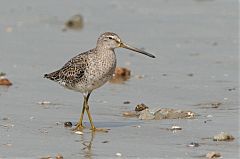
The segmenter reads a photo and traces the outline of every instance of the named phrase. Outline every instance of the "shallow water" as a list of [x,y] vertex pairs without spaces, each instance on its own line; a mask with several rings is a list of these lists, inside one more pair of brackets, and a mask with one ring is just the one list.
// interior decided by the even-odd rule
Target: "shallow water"
[[[0,158],[39,158],[49,155],[53,157],[60,153],[65,158],[75,158],[79,157],[92,158],[115,158],[117,153],[121,153],[123,158],[144,158],[148,157],[163,158],[200,158],[210,151],[219,151],[224,158],[237,158],[239,154],[239,129],[238,114],[239,110],[238,95],[238,13],[236,0],[193,0],[177,1],[157,0],[132,2],[124,0],[120,2],[116,0],[99,2],[54,0],[50,1],[16,1],[4,1],[0,7],[0,33],[1,37],[0,54],[0,71],[7,73],[8,77],[14,84],[10,87],[0,87]],[[93,118],[97,127],[105,127],[111,129],[108,133],[91,134],[87,129],[82,136],[75,134],[63,126],[64,121],[76,122],[79,117],[83,100],[81,94],[64,89],[55,83],[42,78],[44,74],[60,68],[67,60],[79,53],[94,47],[99,34],[106,31],[114,31],[126,42],[154,54],[157,58],[153,59],[122,49],[117,49],[118,66],[127,67],[131,69],[133,76],[129,81],[119,85],[109,83],[94,92],[90,99],[90,107]],[[200,115],[195,120],[180,120],[140,121],[135,118],[122,118],[122,112],[132,110],[140,103],[144,103],[151,108],[162,107],[190,110]],[[83,30],[78,31],[61,31],[64,27],[64,22],[74,14],[82,14],[85,22]],[[225,130],[236,138],[233,142],[215,142],[210,139],[202,140]],[[200,103],[217,102],[224,103],[217,108],[202,108],[196,105]],[[173,125],[179,125],[184,129],[175,133],[161,129],[170,127]],[[49,101],[56,104],[45,106],[39,105],[38,101]],[[201,146],[193,148],[186,146],[192,142],[198,142]],[[143,79],[137,79],[135,75],[144,75]],[[123,104],[124,101],[131,101],[128,105]],[[85,117],[86,125],[90,124]],[[232,87],[236,90],[229,91]]]

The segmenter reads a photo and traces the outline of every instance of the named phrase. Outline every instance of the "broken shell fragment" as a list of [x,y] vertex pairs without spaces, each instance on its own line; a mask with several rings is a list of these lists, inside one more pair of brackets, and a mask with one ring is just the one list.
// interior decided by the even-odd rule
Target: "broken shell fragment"
[[139,117],[137,117],[141,120],[153,120],[155,118],[154,114],[153,114],[148,110],[150,109],[146,109],[139,112]]
[[120,67],[116,67],[115,71],[115,75],[118,76],[127,77],[125,76],[130,76],[130,70],[126,68]]
[[123,116],[126,117],[136,117],[137,115],[135,111],[126,111],[128,112],[123,112]]
[[122,155],[122,154],[118,152],[118,153],[115,154],[116,156],[121,157]]
[[83,135],[83,132],[79,131],[76,131],[75,134],[82,135]]
[[[169,119],[191,119],[195,118],[196,114],[194,112],[190,111],[186,111],[178,109],[165,108],[161,108],[149,109],[146,105],[142,103],[143,104],[138,104],[135,108],[135,113],[131,111],[125,112],[124,111],[123,116],[131,117],[135,117],[135,116],[142,120],[151,120],[156,119],[154,120]],[[174,128],[177,129],[177,128],[178,127]]]
[[63,159],[63,156],[60,154],[56,154],[58,155],[54,158],[59,159]]
[[227,133],[223,132],[222,132],[218,134],[213,137],[213,141],[230,141],[234,140],[234,137],[231,135]]
[[0,76],[0,85],[11,86],[13,84],[9,81],[11,80],[9,80],[4,76]]
[[190,119],[194,118],[195,115],[196,114],[190,111],[184,111],[179,109],[163,108],[162,108],[160,109],[154,113],[155,117],[156,120],[167,119]]
[[128,80],[130,77],[131,71],[129,69],[122,67],[116,67],[115,70],[115,72],[111,80],[109,81],[112,83],[120,84],[125,82],[124,81]]
[[212,151],[214,152],[209,152],[206,154],[206,158],[210,159],[215,158],[221,157],[221,154],[218,152],[216,152]]

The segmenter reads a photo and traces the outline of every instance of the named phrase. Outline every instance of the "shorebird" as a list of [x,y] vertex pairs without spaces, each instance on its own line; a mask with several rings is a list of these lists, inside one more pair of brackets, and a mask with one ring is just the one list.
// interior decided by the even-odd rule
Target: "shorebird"
[[106,32],[101,34],[97,41],[96,47],[86,52],[81,53],[71,59],[60,69],[51,73],[43,75],[44,77],[56,82],[57,82],[62,86],[68,89],[83,93],[83,98],[84,98],[82,110],[81,115],[80,113],[80,118],[74,130],[81,130],[84,128],[83,124],[83,120],[84,112],[86,111],[90,122],[92,131],[106,131],[106,129],[96,128],[93,123],[89,108],[88,100],[92,91],[100,87],[112,78],[114,71],[116,67],[116,57],[114,49],[119,48],[125,48],[148,56],[155,59],[155,56],[151,54],[137,48],[131,46],[123,42],[117,34],[110,32]]

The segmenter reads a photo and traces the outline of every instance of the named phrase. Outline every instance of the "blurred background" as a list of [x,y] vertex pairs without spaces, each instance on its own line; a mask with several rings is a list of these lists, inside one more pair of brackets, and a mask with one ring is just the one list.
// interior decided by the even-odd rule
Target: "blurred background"
[[[238,78],[239,74],[238,65],[239,60],[238,53],[239,36],[238,31],[238,0],[148,0],[129,1],[125,0],[100,1],[74,0],[43,0],[39,1],[25,0],[20,1],[16,0],[9,1],[1,0],[0,5],[0,72],[4,72],[13,85],[9,87],[0,86],[0,115],[1,125],[9,123],[14,126],[0,128],[0,158],[15,157],[26,157],[35,158],[60,153],[67,158],[73,158],[81,156],[90,157],[113,157],[119,152],[125,157],[185,157],[189,158],[199,156],[210,150],[223,150],[223,157],[237,157],[238,141],[227,144],[215,145],[210,142],[195,151],[186,147],[186,144],[192,141],[207,142],[200,139],[212,135],[220,131],[227,131],[238,137],[238,117],[239,106],[238,101]],[[156,55],[157,59],[151,59],[124,49],[115,49],[118,60],[118,66],[125,67],[131,70],[131,78],[122,84],[107,84],[94,92],[90,102],[90,108],[97,126],[110,127],[111,131],[107,136],[102,134],[94,137],[92,149],[86,152],[83,143],[91,141],[91,135],[87,134],[86,139],[81,139],[77,136],[64,129],[62,124],[56,125],[68,121],[77,121],[81,110],[82,100],[82,94],[63,89],[57,84],[43,78],[43,74],[51,72],[63,66],[69,59],[78,54],[95,47],[97,39],[101,33],[108,31],[115,32],[126,42],[134,46]],[[202,116],[196,121],[161,121],[147,122],[122,117],[122,111],[133,110],[138,103],[146,103],[150,108],[167,107],[192,110]],[[177,123],[185,127],[185,132],[175,136],[159,129],[162,127]],[[221,109],[217,110],[198,108],[194,105],[208,102],[222,102]],[[209,126],[201,125],[208,114],[214,116]],[[42,101],[49,101],[54,104],[47,106],[38,105]],[[137,130],[131,126],[141,124],[143,129]],[[123,101],[130,101],[130,105],[124,105]],[[78,23],[74,26],[69,20]],[[9,120],[3,122],[3,117]],[[106,140],[110,143],[102,144]]]

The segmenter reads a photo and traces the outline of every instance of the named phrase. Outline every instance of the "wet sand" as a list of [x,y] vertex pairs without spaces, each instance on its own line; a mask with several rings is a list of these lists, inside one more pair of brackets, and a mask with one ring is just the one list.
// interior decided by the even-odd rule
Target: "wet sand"
[[[0,54],[0,71],[5,72],[14,85],[7,87],[0,87],[0,158],[38,158],[60,154],[65,158],[185,158],[203,158],[208,151],[219,151],[224,158],[239,158],[239,133],[238,72],[238,4],[236,0],[191,0],[181,1],[153,0],[147,2],[143,0],[135,2],[126,1],[103,1],[99,2],[81,1],[26,1],[4,1],[0,7],[0,33],[1,37]],[[58,69],[69,59],[79,53],[94,47],[98,36],[105,31],[116,32],[126,42],[156,55],[157,59],[151,59],[124,49],[116,49],[118,60],[118,66],[126,67],[131,70],[132,77],[123,84],[114,84],[108,83],[93,93],[90,99],[90,107],[96,126],[112,129],[107,133],[100,133],[92,134],[89,130],[85,130],[83,135],[78,135],[73,133],[62,124],[67,121],[77,122],[80,114],[83,100],[81,94],[64,89],[57,84],[43,78],[43,74]],[[144,103],[151,108],[159,107],[190,110],[200,115],[195,119],[153,120],[145,121],[134,118],[128,118],[121,116],[124,111],[134,110],[135,106],[140,103]],[[84,28],[78,31],[68,30],[63,32],[64,24],[74,14],[81,14],[84,19]],[[235,140],[228,142],[218,142],[207,139],[222,131],[228,132],[234,136]],[[200,104],[211,102],[222,102],[218,108],[206,108]],[[181,126],[182,130],[176,132],[166,131],[165,128],[169,128],[173,125]],[[49,101],[54,104],[46,105],[39,105],[38,101]],[[187,147],[192,142],[199,143],[200,147]],[[141,79],[136,78],[137,75],[143,75]],[[130,101],[130,104],[123,104],[124,101]],[[85,124],[89,125],[87,118],[85,118]],[[122,157],[118,157],[116,153],[121,153]]]

